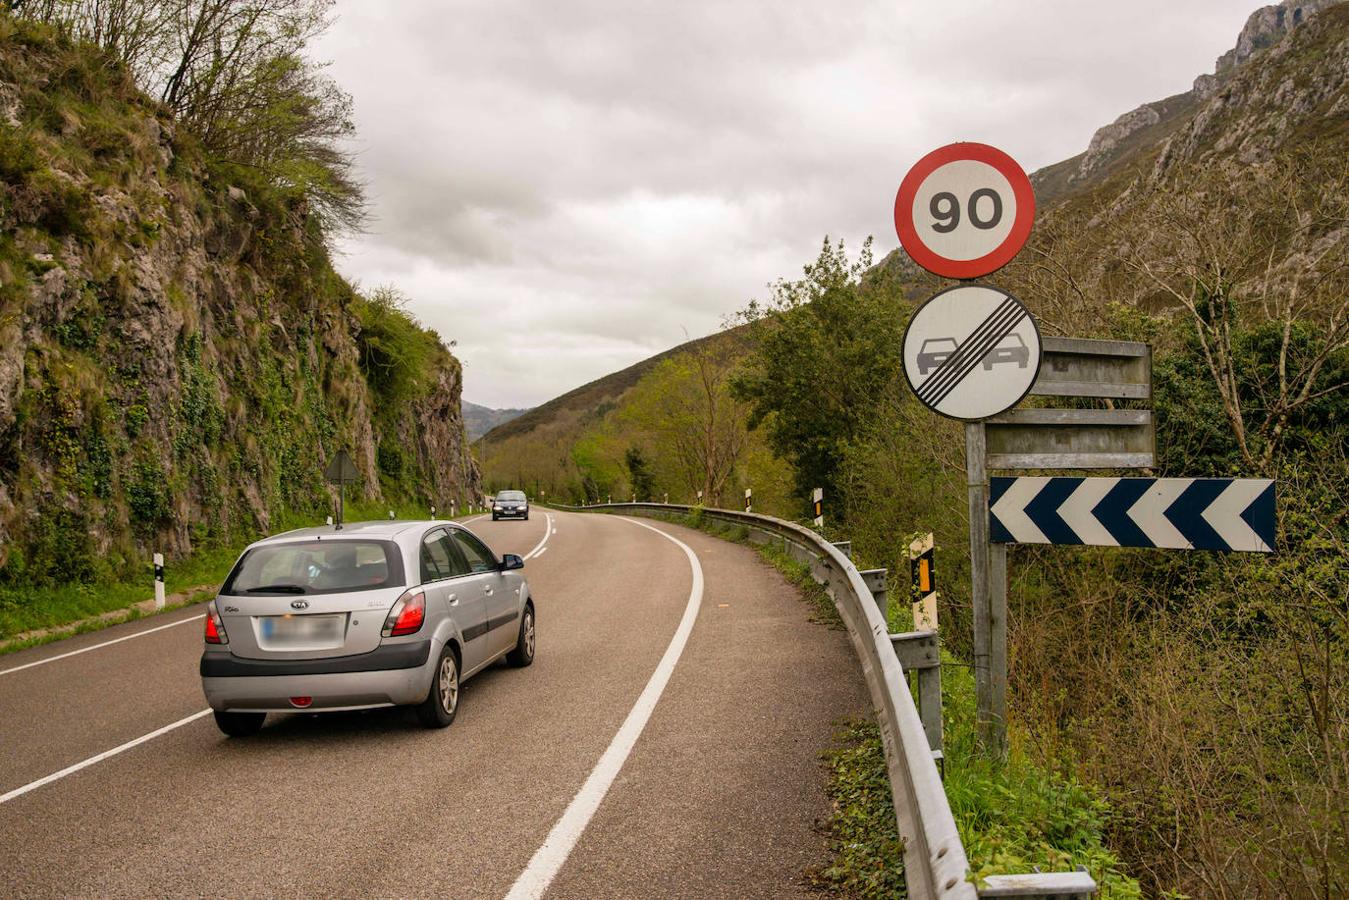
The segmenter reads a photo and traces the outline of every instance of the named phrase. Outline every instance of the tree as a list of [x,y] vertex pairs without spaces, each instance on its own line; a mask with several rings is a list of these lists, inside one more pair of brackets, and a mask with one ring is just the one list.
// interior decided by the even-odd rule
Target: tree
[[646,459],[640,448],[634,446],[627,449],[624,459],[629,473],[630,482],[635,499],[639,501],[651,501],[654,490],[654,479]]
[[731,395],[730,388],[734,349],[741,343],[732,332],[699,342],[679,355],[662,361],[639,384],[622,416],[649,437],[656,452],[671,461],[690,494],[702,490],[705,502],[719,506],[728,484],[750,441],[746,421],[749,407]]
[[9,0],[15,14],[52,24],[74,39],[96,43],[127,68],[142,90],[158,97],[216,160],[258,173],[293,207],[295,218],[315,218],[322,232],[359,227],[365,212],[361,186],[354,177],[351,157],[343,142],[353,134],[350,98],[305,57],[306,47],[328,27],[333,0],[47,0],[19,3]]
[[872,263],[871,240],[867,239],[857,260],[850,262],[842,241],[835,245],[826,238],[817,261],[804,267],[804,278],[796,282],[777,281],[767,302],[752,301],[737,317],[746,324],[752,349],[746,369],[732,383],[735,396],[751,405],[750,427],[766,427],[771,447],[793,466],[799,495],[821,486],[835,497],[838,473],[848,447],[876,418],[879,399],[894,394],[892,388],[902,376],[901,346],[907,307],[888,268],[869,273]]
[[1349,246],[1344,229],[1349,217],[1349,168],[1342,153],[1311,152],[1253,167],[1238,182],[1217,169],[1165,188],[1140,208],[1133,230],[1143,237],[1120,254],[1122,261],[1152,289],[1184,311],[1205,372],[1216,392],[1244,468],[1272,476],[1277,469],[1276,455],[1291,426],[1323,398],[1342,397],[1349,386],[1349,300],[1341,287],[1349,265]]

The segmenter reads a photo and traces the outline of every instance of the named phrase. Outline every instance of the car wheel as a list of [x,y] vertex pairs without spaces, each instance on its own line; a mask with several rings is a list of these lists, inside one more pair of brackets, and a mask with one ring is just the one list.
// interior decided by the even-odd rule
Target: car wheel
[[498,520],[498,516],[494,514],[493,514],[491,518],[494,522]]
[[529,520],[529,515],[528,513],[524,516],[524,520],[527,521]]
[[219,711],[214,711],[214,717],[218,727],[225,734],[232,737],[243,737],[256,734],[261,728],[266,717],[266,713],[254,713]]
[[427,698],[415,708],[421,725],[430,728],[444,728],[452,723],[456,715],[460,694],[459,661],[451,645],[447,643],[443,648],[432,676],[432,680]]
[[532,606],[527,604],[523,613],[516,645],[508,655],[508,660],[514,667],[526,667],[533,663],[536,637],[534,610]]

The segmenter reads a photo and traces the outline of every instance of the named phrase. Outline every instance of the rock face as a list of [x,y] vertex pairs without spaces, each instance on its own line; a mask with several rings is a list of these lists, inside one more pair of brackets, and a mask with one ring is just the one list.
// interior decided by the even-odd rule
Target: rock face
[[321,473],[337,449],[348,449],[363,474],[357,496],[440,505],[482,493],[478,470],[468,451],[460,412],[461,366],[435,335],[402,318],[401,340],[412,342],[424,367],[412,388],[393,394],[372,355],[383,339],[367,302],[333,271],[321,237],[301,209],[268,195],[266,185],[245,183],[248,174],[212,164],[177,134],[165,114],[112,69],[84,65],[81,78],[69,78],[92,50],[0,33],[0,579],[18,582],[90,580],[138,565],[150,548],[180,554],[199,544],[271,529],[299,517],[321,522],[332,494]]
[[[1236,46],[1217,60],[1214,73],[1201,75],[1195,81],[1187,99],[1199,102],[1207,101],[1221,90],[1222,86],[1253,56],[1276,45],[1288,32],[1305,24],[1316,14],[1344,0],[1285,0],[1279,4],[1264,7],[1252,13],[1238,36]],[[1176,112],[1182,112],[1191,108],[1185,103],[1148,103],[1124,114],[1095,133],[1074,174],[1074,180],[1083,178],[1103,168],[1129,138],[1144,128],[1161,123],[1167,117],[1167,108]]]

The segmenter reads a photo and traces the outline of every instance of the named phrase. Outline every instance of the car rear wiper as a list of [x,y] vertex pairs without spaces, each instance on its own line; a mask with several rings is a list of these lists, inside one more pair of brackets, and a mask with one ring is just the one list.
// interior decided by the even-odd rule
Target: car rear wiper
[[245,593],[292,593],[303,594],[307,593],[307,589],[303,586],[295,584],[290,584],[281,583],[246,589]]

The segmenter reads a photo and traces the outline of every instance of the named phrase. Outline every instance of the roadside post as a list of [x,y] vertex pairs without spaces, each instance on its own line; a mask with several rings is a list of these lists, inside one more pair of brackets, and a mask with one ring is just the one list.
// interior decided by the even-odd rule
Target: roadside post
[[702,505],[703,497],[704,492],[700,488],[697,492],[697,497],[698,505]]
[[327,466],[325,474],[328,481],[339,486],[339,494],[336,521],[336,527],[340,530],[344,521],[344,496],[346,484],[355,482],[360,479],[359,473],[347,451],[339,449]]
[[430,516],[431,520],[436,520],[436,506],[431,504],[430,509]]
[[746,488],[744,495],[745,505],[745,512],[748,513],[752,511],[752,492],[750,488]]
[[823,489],[818,487],[813,489],[812,496],[812,503],[813,525],[817,528],[823,528],[824,523],[823,510]]
[[165,579],[164,558],[162,553],[153,553],[154,579],[154,607],[157,611],[165,608]]
[[668,506],[669,502],[669,497],[668,492],[663,492],[663,504]]
[[913,541],[908,548],[911,567],[912,595],[912,607],[915,630],[938,630],[937,595],[935,576],[935,542],[933,533],[928,533]]

